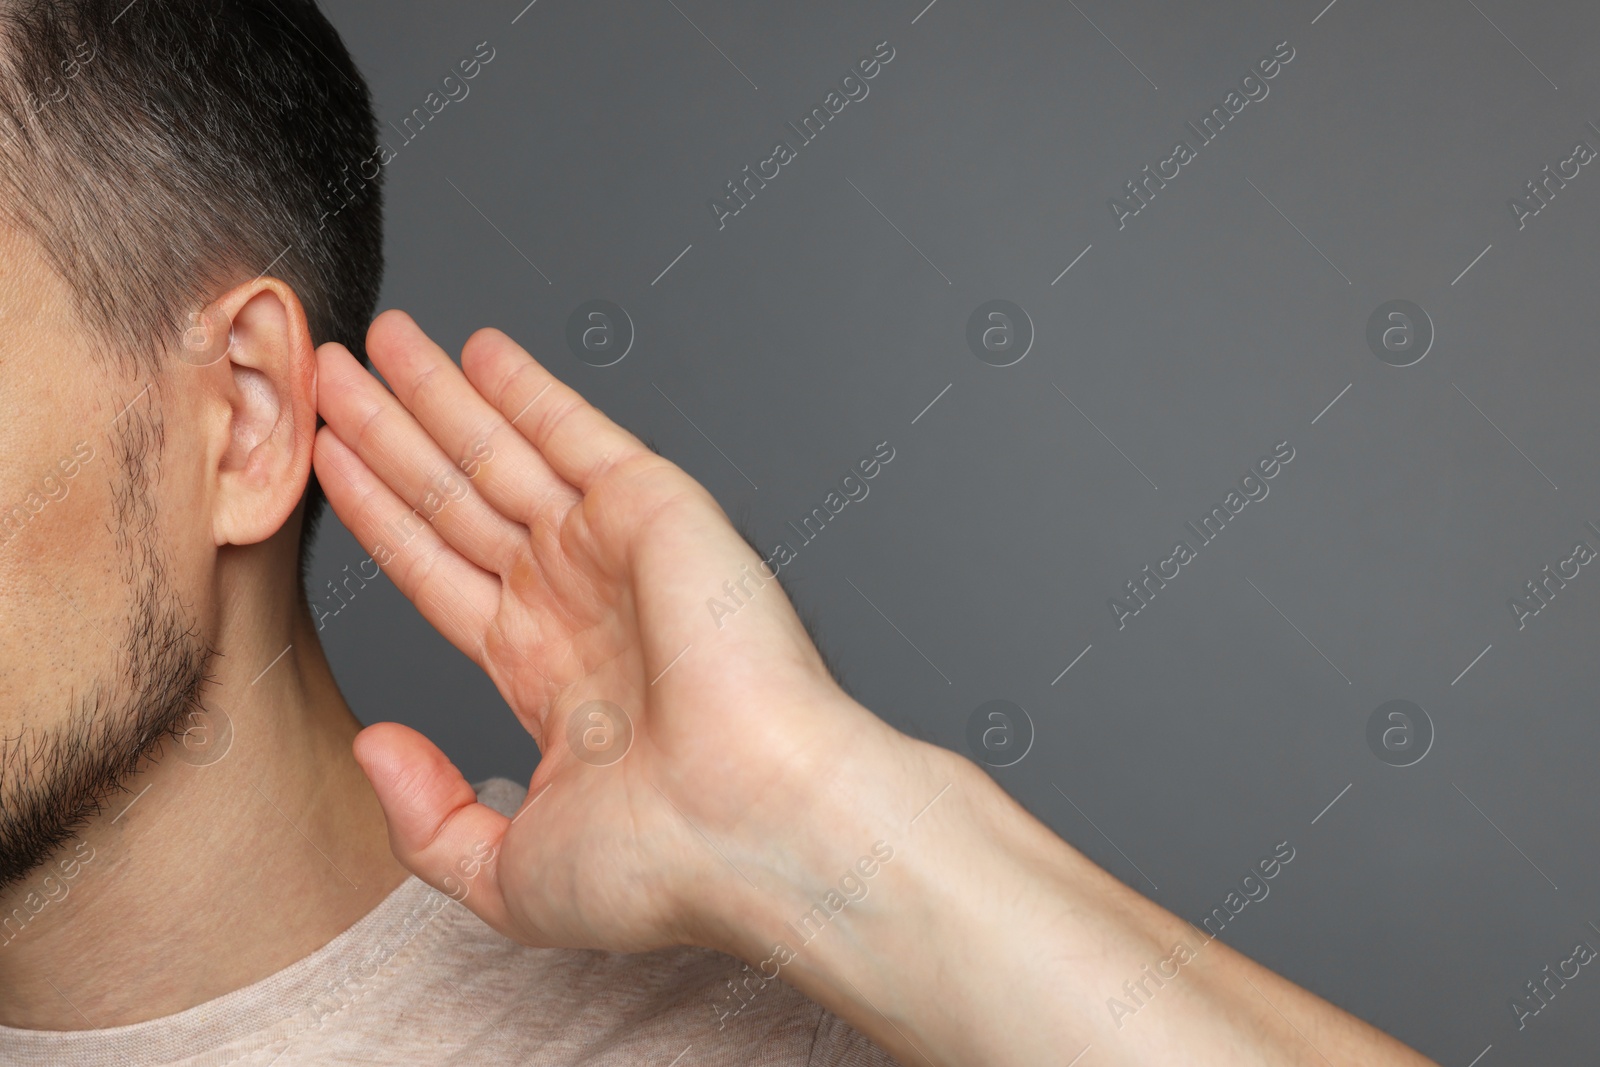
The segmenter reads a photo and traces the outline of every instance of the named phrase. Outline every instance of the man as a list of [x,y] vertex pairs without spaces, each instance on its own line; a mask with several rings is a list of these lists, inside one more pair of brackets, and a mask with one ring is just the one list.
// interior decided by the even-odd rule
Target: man
[[[894,732],[837,686],[781,590],[705,489],[593,408],[500,332],[479,331],[454,363],[401,312],[370,319],[381,267],[377,158],[368,96],[346,52],[313,4],[299,0],[0,0],[0,503],[0,1064],[628,1063],[699,1064],[1424,1063],[1428,1061],[1144,900],[1062,843],[965,759]],[[488,672],[543,752],[529,791],[499,780],[474,790],[427,739],[393,723],[361,730],[332,678],[296,574],[322,491],[374,560],[440,631]],[[730,581],[749,594],[736,619],[715,627],[703,604]],[[365,348],[393,394],[351,355]]]

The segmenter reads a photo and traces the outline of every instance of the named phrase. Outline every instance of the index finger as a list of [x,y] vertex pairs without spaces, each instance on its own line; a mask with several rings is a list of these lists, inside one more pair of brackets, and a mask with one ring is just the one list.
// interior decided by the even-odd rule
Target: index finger
[[499,329],[481,328],[470,337],[462,350],[462,368],[470,382],[527,438],[559,475],[582,493],[619,462],[649,451],[640,439],[610,419],[539,363],[530,354]]
[[570,508],[579,495],[463,374],[451,359],[406,312],[390,309],[377,316],[368,331],[367,348],[375,368],[382,374],[396,397],[424,429],[467,474],[475,489],[503,515],[528,524],[551,503]]

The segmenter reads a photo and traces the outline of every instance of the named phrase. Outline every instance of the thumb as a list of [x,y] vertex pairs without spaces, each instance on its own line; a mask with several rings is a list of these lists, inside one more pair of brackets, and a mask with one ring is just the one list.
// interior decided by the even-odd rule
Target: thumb
[[426,883],[463,904],[500,933],[513,936],[498,878],[499,850],[510,819],[478,801],[475,792],[456,767],[432,741],[417,731],[397,723],[379,723],[362,730],[353,741],[353,754],[373,786],[386,817],[391,849],[401,864]]

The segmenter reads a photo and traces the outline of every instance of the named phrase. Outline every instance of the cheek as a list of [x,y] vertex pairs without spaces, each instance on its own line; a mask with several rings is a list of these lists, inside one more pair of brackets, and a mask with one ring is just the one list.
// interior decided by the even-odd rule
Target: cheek
[[117,677],[120,648],[125,639],[130,598],[117,562],[120,553],[95,500],[109,507],[107,488],[82,479],[64,499],[49,503],[9,540],[0,544],[0,736],[15,736],[19,725],[45,726],[65,721],[95,685]]

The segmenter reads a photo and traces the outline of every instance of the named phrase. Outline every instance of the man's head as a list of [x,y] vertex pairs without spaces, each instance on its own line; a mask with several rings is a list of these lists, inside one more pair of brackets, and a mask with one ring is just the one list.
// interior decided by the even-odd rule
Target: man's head
[[0,0],[0,888],[46,858],[199,705],[224,615],[290,611],[300,602],[304,549],[323,499],[310,474],[316,344],[339,340],[359,355],[381,276],[380,160],[368,91],[334,31],[311,2],[293,0]]

